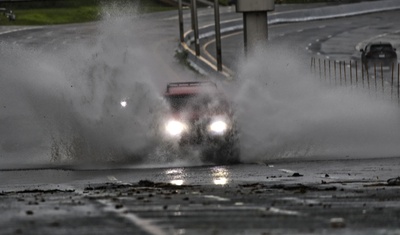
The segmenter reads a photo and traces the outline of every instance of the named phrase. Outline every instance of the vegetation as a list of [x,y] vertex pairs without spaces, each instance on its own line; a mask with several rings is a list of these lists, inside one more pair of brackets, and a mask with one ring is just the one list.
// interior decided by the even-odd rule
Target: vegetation
[[11,9],[16,16],[16,21],[8,21],[6,15],[0,15],[0,25],[41,25],[54,24],[77,23],[99,20],[101,10],[101,6],[105,3],[109,4],[116,3],[133,3],[140,13],[161,11],[174,9],[173,7],[163,4],[156,0],[33,0],[31,1],[26,1],[10,3],[0,3],[0,8],[4,8]]
[[[6,14],[0,16],[0,25],[38,25],[55,24],[76,23],[94,21],[99,19],[101,10],[101,6],[105,3],[130,3],[135,5],[140,13],[152,12],[170,10],[176,9],[176,6],[171,6],[165,3],[168,1],[158,0],[30,0],[25,1],[7,2],[0,2],[0,8],[4,8],[11,9],[16,16],[16,21],[8,21]],[[283,3],[302,3],[325,2],[335,3],[336,2],[356,2],[361,0],[275,0],[276,4]],[[220,5],[228,5],[229,0],[219,0]]]

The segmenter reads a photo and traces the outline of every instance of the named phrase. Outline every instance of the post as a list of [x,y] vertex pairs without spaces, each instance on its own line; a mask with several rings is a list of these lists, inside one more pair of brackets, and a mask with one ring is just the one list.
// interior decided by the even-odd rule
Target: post
[[347,84],[346,85],[347,82],[346,67],[346,63],[347,62],[343,61],[343,67],[344,75],[345,87]]
[[352,87],[352,62],[351,59],[349,63],[350,69],[350,83]]
[[364,72],[364,66],[361,62],[361,70],[362,76],[361,74],[362,78],[362,83],[364,89],[364,79],[365,81],[364,77],[365,79]]
[[326,73],[326,61],[324,58],[324,80],[328,79],[327,78]]
[[340,81],[340,85],[342,85],[342,69],[341,71],[342,67],[342,61],[339,61],[339,67]]
[[275,5],[274,0],[237,0],[236,11],[243,13],[244,37],[244,41],[245,53],[252,52],[255,50],[255,46],[260,43],[265,43],[268,39],[268,23],[267,12],[275,10]]
[[196,56],[200,56],[200,50],[199,33],[198,23],[197,8],[197,0],[191,0],[192,11],[192,15],[194,31],[194,36],[195,46]]
[[218,1],[219,0],[214,0],[214,4],[215,26],[216,46],[217,63],[217,67],[218,71],[222,71],[223,70],[222,65],[222,59],[221,42],[220,23],[219,3]]
[[382,90],[384,94],[384,84],[383,69],[383,65],[381,62],[381,78],[382,84],[381,83],[382,86]]
[[355,61],[355,65],[356,77],[356,84],[358,87],[358,65],[357,61]]
[[322,74],[321,67],[321,60],[319,57],[319,61],[318,59],[319,63],[318,62],[319,67],[319,78],[321,81],[321,72]]
[[316,60],[314,57],[314,74],[316,77],[317,71]]
[[393,95],[394,83],[394,66],[395,66],[394,62],[392,62],[391,71],[392,69],[391,74],[391,99],[393,99]]
[[376,63],[374,63],[374,72],[375,80],[374,78],[375,82],[375,89],[377,92],[377,72]]
[[183,13],[182,0],[178,0],[178,7],[179,23],[179,30],[180,38],[180,42],[184,42],[184,30]]
[[328,61],[329,65],[328,68],[329,66],[329,81],[331,81],[331,61],[330,60]]
[[336,86],[337,74],[336,63],[337,63],[335,59],[334,61],[334,76],[335,84]]
[[313,59],[315,58],[311,57],[311,61],[310,70],[312,73],[313,69],[312,71],[313,65]]
[[393,61],[391,68],[392,66],[391,77],[391,85],[393,88],[394,84],[394,67],[395,65]]

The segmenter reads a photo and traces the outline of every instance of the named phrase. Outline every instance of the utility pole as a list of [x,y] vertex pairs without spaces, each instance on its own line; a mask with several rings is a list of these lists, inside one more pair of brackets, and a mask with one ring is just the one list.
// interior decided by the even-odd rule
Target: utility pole
[[183,11],[182,0],[178,0],[178,7],[179,23],[179,30],[180,38],[180,42],[184,42],[184,28],[183,15]]
[[242,13],[243,13],[244,35],[244,39],[245,53],[254,51],[257,44],[264,43],[268,40],[268,24],[267,11],[274,11],[275,5],[274,0],[237,0],[236,11]]
[[220,23],[219,3],[218,1],[219,0],[214,0],[214,8],[215,28],[216,44],[216,48],[217,64],[217,68],[220,72],[223,70],[222,65],[222,61],[221,42]]
[[197,8],[197,0],[191,0],[192,18],[192,24],[194,32],[194,38],[195,46],[196,56],[200,56],[200,50],[199,33],[198,23]]

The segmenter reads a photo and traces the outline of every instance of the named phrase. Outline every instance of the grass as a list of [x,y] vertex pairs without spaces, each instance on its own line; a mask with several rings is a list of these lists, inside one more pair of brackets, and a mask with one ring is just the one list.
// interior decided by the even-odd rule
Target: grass
[[[85,0],[53,0],[52,2],[46,1],[35,1],[31,3],[20,3],[8,4],[4,6],[0,4],[0,8],[3,7],[13,10],[16,16],[16,21],[10,21],[4,16],[0,14],[0,25],[48,25],[57,24],[80,23],[99,20],[101,12],[101,1]],[[137,7],[139,13],[143,13],[163,11],[175,9],[175,8],[163,5],[154,0],[132,0],[128,2],[133,2],[134,6]],[[129,1],[117,0],[113,1],[123,3]],[[111,0],[103,2],[111,3]]]
[[[176,7],[168,6],[159,2],[159,0],[50,0],[37,0],[28,2],[4,3],[0,3],[0,8],[12,9],[16,16],[16,21],[8,21],[6,17],[0,14],[0,25],[43,25],[56,24],[79,23],[99,20],[99,16],[101,11],[101,2],[108,3],[112,2],[121,3],[133,3],[137,8],[140,13],[156,12],[176,9]],[[276,3],[300,3],[323,2],[336,2],[339,0],[276,0]],[[230,0],[219,0],[221,5],[226,5]],[[341,0],[345,2],[351,2],[358,1],[360,0]]]
[[[43,25],[56,24],[75,23],[86,22],[95,20],[99,19],[99,9],[96,7],[81,7],[77,8],[63,8],[45,9],[23,10],[16,10],[15,13],[17,18],[15,22],[6,22],[10,25]],[[0,21],[3,23],[5,21]]]

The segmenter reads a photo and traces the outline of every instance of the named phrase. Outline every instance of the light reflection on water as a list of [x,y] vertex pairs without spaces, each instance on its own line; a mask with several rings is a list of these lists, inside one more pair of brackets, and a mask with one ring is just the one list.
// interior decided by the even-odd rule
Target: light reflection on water
[[215,167],[210,171],[212,171],[213,183],[216,185],[226,185],[229,181],[229,172],[227,168],[223,167]]
[[[178,185],[178,186],[186,184],[191,184],[193,179],[198,180],[198,176],[200,176],[196,173],[191,173],[194,174],[189,176],[189,173],[186,171],[191,168],[185,169],[187,168],[176,168],[172,169],[168,169],[164,171],[164,175],[166,176],[166,180],[170,183],[174,185]],[[204,183],[210,182],[215,185],[220,185],[222,186],[227,184],[231,181],[230,178],[230,173],[227,167],[221,166],[217,166],[209,168],[209,173],[207,173],[207,177],[202,179],[202,182],[204,179]]]
[[169,180],[170,183],[174,185],[178,185],[179,186],[184,184],[185,182],[184,177],[185,179],[185,169],[183,168],[177,168],[175,169],[169,169],[165,171],[165,174]]

